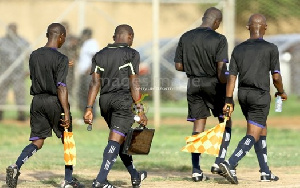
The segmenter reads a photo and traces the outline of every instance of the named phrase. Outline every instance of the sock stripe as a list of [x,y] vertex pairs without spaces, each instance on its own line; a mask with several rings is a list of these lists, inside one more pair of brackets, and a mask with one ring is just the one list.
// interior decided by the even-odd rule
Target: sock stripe
[[243,154],[243,150],[241,148],[238,153],[237,152],[235,156],[239,157]]
[[267,140],[263,140],[261,141],[262,143],[262,148],[266,148],[266,144],[267,146],[266,141]]
[[116,147],[112,145],[109,150],[108,153],[114,153],[114,152],[116,148]]
[[220,156],[220,158],[225,158],[226,154],[226,149],[224,148],[223,147],[222,152]]
[[251,139],[247,138],[244,144],[247,145],[249,145],[251,141]]
[[263,154],[265,164],[266,162],[267,164],[267,155],[265,154]]
[[225,136],[225,141],[230,141],[230,136],[231,134],[230,133],[226,133]]

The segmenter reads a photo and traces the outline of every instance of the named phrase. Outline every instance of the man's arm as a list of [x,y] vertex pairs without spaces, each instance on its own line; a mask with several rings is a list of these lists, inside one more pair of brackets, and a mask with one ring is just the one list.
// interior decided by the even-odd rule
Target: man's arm
[[229,75],[228,81],[226,87],[226,92],[225,107],[224,105],[223,112],[225,113],[227,109],[227,105],[231,106],[230,107],[229,113],[229,117],[230,117],[232,112],[234,111],[233,104],[233,94],[235,86],[235,84],[237,76],[233,75]]
[[132,97],[134,102],[138,109],[139,107],[141,110],[138,115],[139,115],[140,119],[141,118],[139,122],[137,123],[140,123],[144,125],[147,125],[147,122],[148,120],[145,114],[144,115],[143,107],[140,100],[141,96],[140,90],[139,77],[138,75],[134,74],[129,76],[130,82],[130,88]]
[[183,64],[178,62],[175,62],[175,67],[177,71],[181,71],[184,72]]
[[281,96],[282,100],[287,100],[287,95],[284,90],[283,88],[282,79],[281,75],[279,73],[275,73],[272,75],[273,83],[274,85],[277,90],[276,94],[275,92],[275,98],[277,95]]
[[223,84],[227,83],[227,77],[225,73],[226,73],[227,69],[226,63],[224,62],[218,62],[217,71],[217,75],[220,83],[225,83]]
[[101,83],[100,78],[100,74],[94,72],[92,75],[92,79],[89,86],[88,97],[86,109],[84,116],[84,122],[87,124],[92,124],[93,118],[92,110],[93,106],[94,103],[97,95],[100,89]]
[[64,111],[65,117],[63,124],[60,124],[63,126],[67,128],[69,127],[70,123],[70,113],[68,99],[68,91],[66,86],[60,85],[57,88],[57,90],[58,98],[61,104]]
[[135,74],[136,75],[130,75],[129,80],[130,78],[130,87],[131,93],[134,103],[138,103],[140,99],[141,96],[140,91],[139,76]]

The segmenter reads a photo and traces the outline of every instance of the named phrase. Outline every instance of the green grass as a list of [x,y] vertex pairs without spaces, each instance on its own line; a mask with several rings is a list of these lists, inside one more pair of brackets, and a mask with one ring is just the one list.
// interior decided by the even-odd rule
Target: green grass
[[[155,171],[165,170],[170,171],[190,171],[191,167],[190,154],[180,151],[185,144],[184,138],[190,135],[192,130],[192,125],[181,125],[174,123],[174,125],[161,125],[159,130],[156,130],[150,154],[147,156],[134,156],[135,165],[139,168]],[[106,125],[94,125],[93,131],[90,132],[86,131],[86,126],[78,125],[74,124],[74,134],[77,150],[77,170],[84,169],[89,169],[98,170],[100,166],[102,158],[102,153],[107,142],[108,130]],[[296,141],[299,136],[299,131],[284,129],[279,129],[268,127],[268,162],[271,167],[300,166],[300,158],[299,145]],[[30,130],[29,125],[17,125],[0,123],[0,160],[0,174],[5,173],[4,170],[7,165],[14,163],[22,150],[30,142],[28,141]],[[24,165],[23,169],[50,170],[59,169],[63,170],[64,161],[63,158],[63,147],[60,140],[55,137],[46,139],[44,147],[39,151]],[[294,96],[290,96],[288,101],[283,102],[283,113],[274,113],[274,100],[272,100],[271,108],[269,118],[277,116],[295,116],[299,115],[299,109],[300,101]],[[162,107],[166,107],[171,110],[162,114],[163,117],[185,118],[187,105],[185,99],[181,101],[175,102],[166,102],[162,103]],[[234,125],[232,133],[232,139],[228,150],[228,156],[232,153],[240,140],[244,136],[246,131],[243,125]],[[251,168],[253,167],[258,169],[258,165],[255,153],[252,149],[244,159],[239,164],[240,167]],[[201,160],[201,168],[206,171],[209,171],[210,167],[214,162],[214,157],[209,155],[204,154]],[[237,103],[236,109],[233,115],[233,119],[244,119],[239,106]],[[119,159],[113,169],[125,170]],[[7,112],[5,118],[10,119],[16,117],[16,112],[9,113]],[[172,109],[178,107],[183,109],[183,113],[172,113]],[[74,117],[81,118],[82,114],[76,110],[73,114]],[[149,118],[153,117],[153,113],[149,112]],[[207,125],[208,129],[214,125]]]
[[[185,125],[162,125],[160,129],[156,131],[152,145],[151,151],[148,156],[134,156],[135,161],[135,165],[139,168],[155,171],[163,170],[170,171],[190,171],[191,167],[190,160],[190,154],[180,151],[185,144],[184,137],[191,134],[191,126]],[[74,125],[74,134],[77,150],[77,170],[84,169],[99,169],[101,163],[103,150],[106,145],[108,132],[105,125],[95,125],[93,131],[90,132],[86,131],[86,126]],[[299,165],[300,157],[299,146],[297,142],[299,135],[299,131],[269,128],[268,131],[268,161],[271,167],[282,167]],[[30,130],[28,126],[1,124],[0,135],[0,157],[1,161],[0,166],[2,170],[10,164],[14,163],[17,158],[24,147],[29,144],[28,139]],[[63,169],[64,162],[63,159],[63,147],[59,139],[53,137],[47,139],[43,148],[39,151],[22,167],[26,169],[46,170]],[[245,134],[245,129],[240,126],[236,126],[233,130],[232,134],[232,138],[228,153],[231,154],[239,141]],[[240,162],[239,166],[244,167],[254,167],[258,169],[258,164],[253,148],[244,159]],[[203,170],[208,171],[214,162],[214,157],[206,154],[204,154],[201,160],[201,166]],[[125,170],[119,159],[113,169]]]

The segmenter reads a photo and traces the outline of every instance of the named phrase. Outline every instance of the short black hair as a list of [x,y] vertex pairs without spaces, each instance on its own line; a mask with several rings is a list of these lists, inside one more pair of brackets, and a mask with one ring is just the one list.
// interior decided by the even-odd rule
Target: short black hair
[[63,34],[66,35],[66,30],[64,26],[62,24],[58,23],[53,23],[49,25],[47,31],[47,36],[48,38],[53,36],[55,35],[59,35]]
[[123,25],[119,25],[116,27],[114,35],[122,34],[124,32],[128,32],[130,34],[134,34],[133,30],[131,26],[126,24],[121,24]]

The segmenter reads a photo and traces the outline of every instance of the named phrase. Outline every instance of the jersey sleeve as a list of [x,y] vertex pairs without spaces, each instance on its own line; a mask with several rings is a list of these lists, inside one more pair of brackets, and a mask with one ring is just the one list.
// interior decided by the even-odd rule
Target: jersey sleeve
[[176,50],[175,55],[174,62],[177,63],[183,63],[183,51],[182,40],[182,36],[179,40]]
[[218,46],[216,56],[216,60],[214,61],[219,62],[223,62],[228,63],[228,45],[227,40],[225,36],[221,35],[220,41]]
[[140,59],[140,55],[139,52],[135,51],[133,55],[132,62],[131,61],[132,65],[132,67],[133,68],[129,69],[129,76],[132,75],[137,74],[138,76],[139,72]]
[[95,73],[94,72],[98,74],[100,74],[100,68],[101,70],[100,66],[97,65],[96,56],[98,54],[95,54],[92,59],[92,63],[90,75],[91,74]]
[[61,86],[66,86],[66,79],[68,72],[68,66],[69,62],[67,57],[65,56],[61,56],[58,61],[59,61],[57,72],[57,78],[56,83],[57,81],[56,85],[58,86],[63,85]]
[[274,47],[271,52],[271,63],[270,61],[271,65],[270,68],[271,74],[278,73],[280,74],[280,69],[279,56],[279,52],[277,46],[274,45]]
[[237,76],[239,71],[238,68],[237,63],[234,56],[234,52],[233,52],[230,60],[229,69],[229,75],[233,75]]

